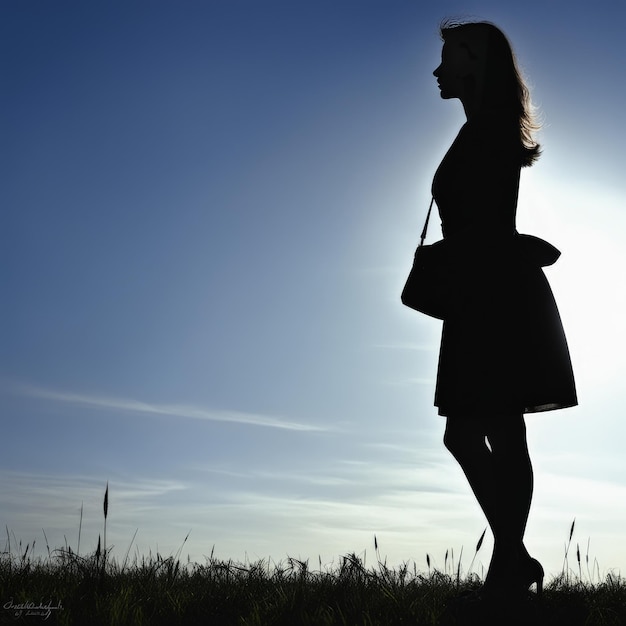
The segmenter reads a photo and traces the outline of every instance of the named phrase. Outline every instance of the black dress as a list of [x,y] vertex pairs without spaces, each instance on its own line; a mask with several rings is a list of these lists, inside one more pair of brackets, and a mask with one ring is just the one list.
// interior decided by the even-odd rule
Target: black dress
[[578,404],[570,356],[559,313],[550,288],[541,267],[524,248],[516,234],[515,222],[520,172],[519,140],[516,120],[502,114],[489,112],[473,118],[464,125],[436,172],[432,189],[440,214],[444,238],[453,252],[455,277],[452,310],[443,325],[435,398],[440,415],[491,416],[537,412],[573,406]]

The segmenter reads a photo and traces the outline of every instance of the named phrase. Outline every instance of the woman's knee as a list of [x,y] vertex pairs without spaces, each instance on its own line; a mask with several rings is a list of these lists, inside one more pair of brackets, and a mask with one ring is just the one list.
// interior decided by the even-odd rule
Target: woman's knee
[[486,447],[485,440],[485,434],[479,422],[458,417],[448,417],[443,440],[445,447],[457,458],[466,454],[474,452],[479,449]]
[[459,445],[459,438],[457,432],[451,427],[449,419],[444,433],[443,441],[444,445],[450,452],[454,453],[454,451]]
[[495,421],[487,431],[487,438],[491,448],[495,454],[509,455],[527,451],[526,430],[523,415],[510,415],[504,416],[501,420]]

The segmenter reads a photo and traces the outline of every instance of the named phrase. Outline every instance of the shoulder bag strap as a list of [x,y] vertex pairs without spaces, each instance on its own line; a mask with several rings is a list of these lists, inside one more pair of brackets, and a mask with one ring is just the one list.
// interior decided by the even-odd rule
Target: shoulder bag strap
[[431,200],[428,211],[424,226],[421,235],[420,243],[419,245],[420,247],[424,245],[424,241],[426,237],[429,220],[434,200],[434,196]]

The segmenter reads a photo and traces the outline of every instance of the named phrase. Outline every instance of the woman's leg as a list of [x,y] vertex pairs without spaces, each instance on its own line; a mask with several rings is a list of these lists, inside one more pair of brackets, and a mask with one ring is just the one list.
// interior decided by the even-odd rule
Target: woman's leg
[[496,505],[496,498],[493,459],[491,451],[486,443],[486,433],[483,422],[467,419],[461,416],[448,416],[444,438],[444,444],[460,465],[483,511],[492,530],[495,535]]
[[532,494],[533,480],[530,459],[528,453],[523,415],[503,415],[498,419],[474,420],[459,416],[448,417],[444,442],[462,468],[493,532],[494,538],[494,552],[488,580],[499,577],[516,564],[519,559],[529,558],[523,540]]
[[531,504],[533,489],[533,472],[527,446],[526,429],[523,416],[519,415],[505,415],[500,419],[490,420],[487,427],[487,438],[491,447],[495,478],[496,505],[495,520],[497,531],[495,535],[495,549],[505,551],[521,551],[519,557],[528,558],[528,553],[523,544],[523,540]]

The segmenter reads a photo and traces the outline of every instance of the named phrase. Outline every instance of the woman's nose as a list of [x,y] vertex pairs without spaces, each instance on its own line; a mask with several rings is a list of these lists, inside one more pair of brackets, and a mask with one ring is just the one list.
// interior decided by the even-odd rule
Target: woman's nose
[[438,78],[441,66],[440,64],[433,72],[433,75]]

